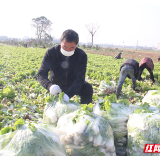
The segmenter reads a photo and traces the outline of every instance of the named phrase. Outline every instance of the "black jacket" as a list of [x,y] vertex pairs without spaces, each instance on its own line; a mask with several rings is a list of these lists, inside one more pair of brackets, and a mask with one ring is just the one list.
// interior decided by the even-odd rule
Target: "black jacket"
[[115,56],[115,59],[121,59],[121,55],[122,53],[121,52]]
[[139,64],[136,60],[132,59],[128,59],[125,61],[124,62],[121,67],[120,69],[121,71],[121,69],[124,65],[128,65],[132,67],[133,67],[134,71],[134,75],[136,79],[138,78],[139,74]]
[[[86,53],[82,50],[78,48],[76,48],[74,53],[72,56],[68,57],[64,56],[60,51],[60,45],[56,46],[49,49],[48,49],[45,54],[40,68],[39,69],[37,76],[37,79],[43,87],[49,90],[50,86],[54,84],[59,85],[63,92],[65,92],[70,98],[78,93],[85,81],[85,76],[87,64],[87,57]],[[50,70],[50,75],[48,80],[48,73]]]

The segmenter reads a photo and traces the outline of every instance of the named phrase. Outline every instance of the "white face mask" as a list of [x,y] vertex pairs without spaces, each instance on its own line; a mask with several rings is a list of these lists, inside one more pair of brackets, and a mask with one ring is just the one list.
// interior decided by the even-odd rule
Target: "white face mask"
[[61,53],[65,56],[72,56],[73,55],[75,50],[73,51],[65,51],[62,47],[61,49]]

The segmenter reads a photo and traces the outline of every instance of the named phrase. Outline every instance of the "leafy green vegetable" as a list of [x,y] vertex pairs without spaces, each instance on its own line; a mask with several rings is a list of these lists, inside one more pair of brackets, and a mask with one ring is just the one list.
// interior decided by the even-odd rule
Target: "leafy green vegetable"
[[34,124],[29,122],[28,124],[28,128],[33,132],[37,130],[37,129]]
[[14,125],[14,129],[16,130],[21,127],[21,126],[25,124],[25,120],[22,118],[21,118],[17,120]]
[[158,90],[154,92],[153,91],[152,95],[160,94],[160,90]]
[[110,113],[112,109],[112,106],[110,101],[108,100],[104,101],[106,102],[101,102],[100,105],[100,109],[104,111],[107,111],[107,114],[111,114]]
[[143,108],[149,108],[150,107],[149,103],[145,102],[146,103],[139,105]]
[[11,87],[5,87],[3,90],[2,94],[2,98],[5,97],[9,98],[7,99],[12,99],[16,97],[15,92]]
[[91,103],[87,104],[89,105],[85,104],[81,104],[79,107],[79,108],[83,108],[83,110],[87,110],[91,112],[93,111],[93,104]]
[[108,100],[112,103],[117,103],[117,99],[115,94],[110,94],[110,95],[105,97],[105,100]]
[[134,113],[138,114],[145,113],[153,113],[153,112],[145,108],[144,109],[136,108],[138,109],[134,110]]
[[0,135],[1,135],[14,131],[14,128],[12,127],[5,127],[0,130]]
[[129,106],[130,102],[126,99],[122,99],[118,100],[118,103]]
[[61,92],[59,95],[59,102],[62,103],[64,102],[63,98],[64,96],[64,92]]

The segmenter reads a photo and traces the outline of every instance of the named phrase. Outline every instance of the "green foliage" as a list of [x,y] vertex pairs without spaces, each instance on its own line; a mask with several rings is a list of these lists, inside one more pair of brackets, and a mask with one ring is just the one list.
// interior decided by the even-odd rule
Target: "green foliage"
[[1,98],[7,97],[9,99],[14,99],[16,97],[14,89],[13,89],[10,87],[5,87],[1,93]]
[[28,128],[33,132],[37,130],[37,129],[34,125],[34,124],[29,122],[28,124]]
[[19,128],[23,125],[25,124],[25,120],[22,118],[19,119],[15,122],[14,127],[15,130]]
[[104,102],[99,103],[100,105],[100,109],[104,111],[107,111],[108,114],[111,112],[112,108],[111,102],[108,100],[107,100]]
[[122,99],[118,100],[118,103],[129,106],[130,102],[126,99]]
[[1,135],[14,131],[14,128],[12,127],[5,127],[0,130],[0,135]]
[[136,108],[138,109],[134,110],[134,113],[138,114],[145,113],[153,113],[153,112],[145,108],[144,109]]

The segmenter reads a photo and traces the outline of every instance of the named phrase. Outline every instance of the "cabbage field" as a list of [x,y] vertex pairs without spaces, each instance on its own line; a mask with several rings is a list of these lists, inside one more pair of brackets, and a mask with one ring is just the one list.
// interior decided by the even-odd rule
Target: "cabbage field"
[[[41,63],[46,50],[41,48],[32,48],[16,47],[4,45],[0,45],[0,124],[0,144],[0,155],[35,155],[31,150],[26,149],[26,151],[22,145],[23,153],[20,147],[16,151],[12,148],[18,147],[14,143],[17,139],[12,137],[20,135],[25,132],[26,136],[33,139],[34,143],[30,142],[30,146],[37,147],[37,150],[43,150],[36,155],[53,155],[91,155],[88,153],[94,153],[94,155],[106,155],[113,156],[117,153],[126,152],[121,155],[126,155],[127,141],[127,121],[130,114],[134,111],[132,107],[141,106],[145,105],[145,109],[141,112],[139,107],[136,112],[151,114],[156,110],[149,109],[149,103],[143,102],[143,99],[149,90],[160,90],[160,63],[154,63],[155,67],[153,73],[156,81],[153,85],[148,71],[144,70],[142,75],[143,81],[136,81],[136,89],[134,92],[131,87],[132,83],[127,77],[122,87],[122,91],[119,99],[117,100],[114,93],[119,77],[121,64],[125,61],[125,58],[115,60],[113,57],[87,53],[88,57],[86,76],[86,81],[92,84],[94,91],[92,104],[88,105],[80,105],[80,96],[75,96],[70,99],[72,109],[69,110],[65,108],[68,104],[58,105],[64,109],[55,113],[59,115],[53,121],[47,120],[47,116],[51,118],[53,117],[45,112],[49,107],[56,106],[58,99],[57,100],[45,89],[44,89],[36,79],[36,75]],[[61,138],[64,139],[64,133],[68,127],[73,126],[72,122],[77,123],[83,121],[82,126],[88,128],[70,135],[70,139],[64,142],[68,143],[61,146],[58,140],[59,131],[54,127],[54,139],[52,135],[53,130],[49,127],[43,124],[45,123],[60,129],[62,134]],[[43,137],[47,136],[46,141],[52,143],[47,145],[48,151],[44,150],[45,142],[43,145],[39,144],[35,138],[36,135]],[[120,117],[121,120],[124,119],[123,124],[125,132],[120,135],[117,133],[121,127],[117,127],[119,120],[117,121],[116,117]],[[128,155],[134,155],[137,153],[131,151],[131,148],[128,148]],[[129,141],[128,146],[131,146],[134,138],[128,137]],[[76,137],[83,137],[81,141],[74,141]],[[121,104],[117,106],[123,111],[120,114],[116,104]],[[124,141],[119,144],[119,136]],[[94,130],[99,124],[99,131]],[[106,92],[105,93],[107,85],[110,91]],[[24,141],[25,137],[23,135],[20,140]],[[78,115],[83,115],[83,118],[78,118]],[[107,113],[100,112],[100,110],[107,111]],[[113,136],[117,138],[113,143]],[[56,148],[53,153],[51,147]],[[129,122],[129,130],[132,130],[130,124]],[[86,135],[90,136],[88,142]],[[58,103],[64,103],[62,100]],[[53,126],[50,124],[54,121]],[[83,153],[86,149],[88,152]],[[76,136],[78,132],[80,136]],[[62,123],[67,122],[67,125]],[[36,126],[40,124],[43,126]],[[27,131],[29,127],[31,130]],[[94,136],[97,138],[93,140]],[[125,140],[125,147],[123,144]],[[7,140],[4,142],[5,137]],[[70,124],[72,126],[66,126]],[[84,135],[82,133],[86,131]],[[73,113],[77,115],[76,117]]]

